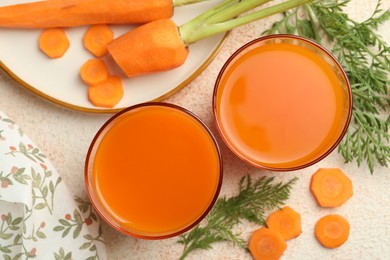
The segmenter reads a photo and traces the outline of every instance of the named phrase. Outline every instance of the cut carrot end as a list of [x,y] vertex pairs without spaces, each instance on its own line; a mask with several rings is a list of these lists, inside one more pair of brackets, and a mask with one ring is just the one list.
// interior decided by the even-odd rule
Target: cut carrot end
[[110,76],[108,79],[96,85],[92,85],[88,87],[88,96],[89,100],[93,105],[101,107],[113,108],[121,99],[124,93],[123,86],[122,82],[120,78],[116,76]]
[[335,214],[333,215],[328,215],[321,218],[317,223],[315,229],[315,235],[318,241],[324,246],[328,248],[335,248],[340,246],[347,241],[349,236],[350,226],[347,220],[343,217],[339,215]]
[[280,233],[284,240],[288,240],[294,238],[298,236],[302,233],[301,218],[300,214],[291,208],[286,206],[279,210],[272,213],[266,221],[267,227]]
[[265,228],[260,228],[253,233],[250,239],[248,247],[254,259],[258,260],[262,259],[267,260],[279,259],[282,255],[286,249],[287,245],[285,241],[281,235],[276,231],[271,229]]
[[128,77],[132,77],[150,73],[164,71],[178,67],[184,63],[188,55],[188,50],[184,44],[179,34],[178,29],[175,23],[168,19],[162,19],[142,25],[115,39],[108,45],[108,50],[114,60],[125,73]]
[[90,85],[95,85],[100,83],[106,80],[109,76],[109,72],[107,67],[103,60],[95,59],[91,59],[84,63],[80,69],[80,75],[85,84]]
[[83,43],[85,48],[90,52],[97,57],[101,57],[107,54],[107,45],[112,41],[114,37],[114,33],[113,32],[108,25],[100,24],[98,25],[94,25],[90,26],[86,32],[83,37]]
[[325,169],[320,169],[312,176],[311,181],[310,187],[311,191],[319,205],[323,207],[338,207],[343,204],[353,196],[353,189],[352,182],[340,169],[334,168],[323,168]]
[[39,37],[39,47],[45,54],[51,58],[59,58],[63,56],[69,47],[70,43],[68,39],[64,30],[59,28],[49,28],[51,29],[46,29],[42,31]]

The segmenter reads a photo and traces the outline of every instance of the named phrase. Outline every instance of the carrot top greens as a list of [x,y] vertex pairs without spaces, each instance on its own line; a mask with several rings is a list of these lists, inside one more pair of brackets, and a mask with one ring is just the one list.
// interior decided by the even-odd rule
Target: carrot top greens
[[238,17],[237,16],[252,9],[271,1],[269,0],[224,0],[219,4],[179,27],[180,35],[185,45],[188,45],[207,37],[227,31],[239,26],[264,18],[268,16],[286,11],[290,9],[306,3],[312,2],[312,0],[289,0],[260,10],[255,12]]
[[204,225],[200,224],[188,232],[180,236],[180,240],[178,242],[184,245],[184,249],[180,259],[184,259],[191,251],[198,249],[211,249],[214,242],[229,241],[236,245],[246,248],[246,241],[241,238],[231,230],[244,220],[263,225],[265,222],[265,215],[267,211],[271,211],[280,208],[288,198],[293,184],[297,181],[296,177],[285,183],[274,183],[274,177],[262,177],[253,182],[249,175],[244,177],[240,180],[239,187],[239,194],[230,198],[219,198],[212,209],[206,217]]
[[[373,174],[375,163],[387,167],[390,161],[389,129],[390,125],[390,100],[388,92],[390,81],[390,46],[376,33],[377,27],[390,19],[390,10],[381,11],[381,1],[378,1],[372,16],[362,22],[358,22],[350,18],[343,10],[350,1],[324,0],[311,3],[284,13],[284,18],[274,24],[265,34],[284,33],[295,33],[314,40],[320,43],[324,40],[328,40],[333,44],[332,51],[344,68],[351,84],[353,96],[353,105],[352,122],[344,138],[339,146],[339,151],[348,163],[356,161],[359,167],[364,160]],[[380,113],[384,114],[383,118]]]

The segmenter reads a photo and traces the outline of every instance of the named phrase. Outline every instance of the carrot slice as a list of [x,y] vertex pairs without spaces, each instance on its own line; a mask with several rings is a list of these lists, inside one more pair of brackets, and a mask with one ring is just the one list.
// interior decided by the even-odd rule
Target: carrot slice
[[250,239],[248,247],[254,259],[262,259],[266,260],[279,259],[282,255],[286,249],[287,245],[285,241],[281,235],[276,231],[271,229],[265,228],[260,228],[253,233]]
[[353,193],[352,181],[339,169],[335,168],[324,168],[319,170],[312,176],[311,181],[310,188],[319,205],[323,207],[339,207],[352,197]]
[[80,69],[80,75],[83,81],[88,85],[95,85],[100,83],[106,80],[109,76],[109,72],[107,67],[103,60],[95,59],[91,59],[84,63]]
[[46,29],[42,31],[39,37],[39,47],[45,54],[51,58],[57,58],[62,57],[69,47],[70,43],[64,30],[59,28],[49,28],[51,29]]
[[281,209],[272,213],[267,220],[267,227],[280,233],[284,240],[288,240],[294,238],[298,236],[302,233],[301,218],[300,214],[291,208],[286,206]]
[[108,46],[108,50],[115,61],[128,77],[167,70],[175,68],[183,64],[188,55],[188,49],[184,44],[179,34],[178,29],[175,23],[168,19],[162,19],[142,25],[119,37],[112,41]]
[[119,102],[123,96],[124,91],[122,83],[120,78],[116,76],[110,76],[108,79],[96,85],[90,85],[88,88],[88,97],[91,103],[95,105],[95,106],[111,108],[115,106]]
[[85,48],[90,52],[97,57],[101,57],[106,54],[107,54],[107,45],[112,41],[114,37],[114,33],[113,32],[108,25],[101,24],[99,25],[94,25],[90,26],[86,32],[83,37],[83,43]]
[[347,220],[343,217],[334,213],[333,215],[328,215],[321,218],[317,223],[315,229],[315,235],[318,241],[324,246],[328,248],[335,248],[340,246],[347,241],[349,236],[350,226]]

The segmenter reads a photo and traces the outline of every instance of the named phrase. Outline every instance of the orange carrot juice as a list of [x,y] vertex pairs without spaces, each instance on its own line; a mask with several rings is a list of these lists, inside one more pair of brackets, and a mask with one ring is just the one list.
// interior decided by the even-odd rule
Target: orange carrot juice
[[90,151],[90,158],[87,162],[89,181],[89,191],[94,204],[102,216],[111,224],[119,230],[127,234],[150,239],[169,237],[183,232],[200,221],[210,209],[216,198],[221,184],[221,174],[220,155],[216,143],[205,126],[192,115],[183,109],[172,105],[157,103],[150,103],[133,107],[116,117],[104,127],[95,140]]
[[345,131],[349,121],[351,105],[350,100],[350,93],[346,76],[335,60],[320,47],[302,39],[294,39],[287,37],[283,40],[275,41],[270,37],[268,41],[260,41],[248,46],[237,53],[229,60],[223,69],[217,81],[214,96],[214,103],[215,115],[218,128],[225,142],[239,157],[256,166],[276,170],[292,170],[306,166],[332,150]]

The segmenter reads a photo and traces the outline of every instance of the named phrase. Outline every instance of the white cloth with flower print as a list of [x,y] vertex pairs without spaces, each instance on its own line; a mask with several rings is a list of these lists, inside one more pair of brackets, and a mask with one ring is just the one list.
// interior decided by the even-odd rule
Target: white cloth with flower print
[[50,162],[46,157],[11,119],[4,114],[0,112],[0,259],[28,259],[32,258],[41,259],[107,259],[100,225],[97,216],[89,202],[84,201],[80,198],[74,198]]

